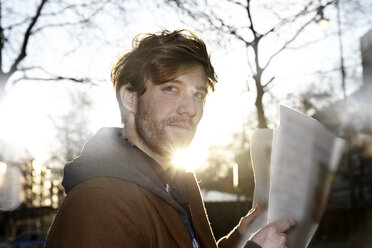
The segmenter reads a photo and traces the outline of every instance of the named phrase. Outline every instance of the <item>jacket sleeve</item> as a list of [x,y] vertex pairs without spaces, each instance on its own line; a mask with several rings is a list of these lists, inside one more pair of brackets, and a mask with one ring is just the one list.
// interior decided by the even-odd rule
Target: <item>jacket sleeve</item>
[[143,233],[145,228],[141,227],[142,223],[141,218],[134,211],[138,210],[141,206],[138,201],[132,199],[122,202],[115,199],[121,198],[115,190],[108,190],[103,186],[90,186],[86,187],[78,185],[66,197],[49,231],[45,248],[74,247],[86,248],[103,247],[121,247],[125,244],[126,247],[144,247],[144,243]]
[[[237,229],[235,227],[229,234],[223,237],[217,242],[218,248],[234,248],[238,246],[238,245],[241,241],[241,234],[239,234]],[[244,246],[244,248],[260,248],[262,247],[252,241],[247,241]]]

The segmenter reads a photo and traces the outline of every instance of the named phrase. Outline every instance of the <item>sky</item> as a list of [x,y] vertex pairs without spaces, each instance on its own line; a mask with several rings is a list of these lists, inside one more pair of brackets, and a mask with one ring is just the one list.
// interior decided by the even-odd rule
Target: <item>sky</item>
[[[86,127],[94,133],[102,126],[120,126],[120,116],[109,75],[112,64],[118,55],[131,47],[131,38],[142,32],[156,32],[163,28],[171,30],[181,28],[195,29],[192,24],[185,24],[176,12],[168,11],[164,19],[164,9],[155,12],[150,9],[136,10],[136,22],[125,28],[121,25],[115,25],[111,18],[101,17],[100,21],[107,24],[105,29],[97,33],[88,32],[92,39],[89,43],[79,47],[77,41],[67,32],[56,29],[41,34],[32,39],[30,45],[33,49],[28,55],[27,64],[43,64],[47,70],[56,74],[77,75],[88,75],[102,80],[95,86],[81,86],[67,82],[20,82],[9,93],[0,109],[0,138],[26,146],[36,160],[43,162],[47,161],[51,148],[55,146],[55,133],[50,118],[61,113],[70,105],[68,91],[86,91],[92,98],[93,105],[89,115],[90,124]],[[250,85],[251,91],[244,91],[248,73],[246,50],[241,43],[231,43],[226,48],[217,46],[215,42],[209,40],[209,33],[197,33],[207,44],[219,81],[215,91],[208,96],[203,117],[189,151],[193,160],[189,164],[199,165],[203,163],[208,154],[208,147],[218,144],[222,145],[232,142],[232,133],[241,131],[243,125],[254,113],[254,88]],[[299,92],[318,79],[313,74],[319,70],[331,70],[338,66],[338,41],[336,37],[324,39],[324,32],[315,24],[309,26],[308,30],[295,44],[301,45],[311,40],[322,40],[304,49],[292,49],[284,51],[274,60],[267,71],[268,75],[277,75],[271,90],[281,102],[286,103],[286,93]],[[350,54],[354,51],[358,51],[359,38],[369,27],[359,27],[352,33],[346,33],[343,41],[345,45],[345,53]],[[272,104],[268,115],[273,118],[277,118],[276,105]],[[334,33],[336,22],[331,18],[328,33]],[[361,63],[357,54],[346,63],[355,64]],[[348,94],[356,89],[359,83],[348,84]],[[263,57],[268,56],[271,51],[263,51]],[[100,35],[104,35],[105,39],[93,40]],[[268,41],[267,47],[276,47]],[[334,12],[328,14],[334,17]]]

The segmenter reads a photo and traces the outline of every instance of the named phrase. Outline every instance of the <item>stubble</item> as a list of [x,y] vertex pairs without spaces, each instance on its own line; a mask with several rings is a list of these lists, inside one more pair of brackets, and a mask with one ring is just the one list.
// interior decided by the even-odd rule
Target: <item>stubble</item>
[[[195,126],[190,118],[186,118],[181,116],[175,116],[160,120],[156,120],[151,114],[145,107],[143,102],[139,101],[138,106],[137,113],[135,117],[135,124],[137,132],[144,144],[146,146],[152,151],[160,155],[165,157],[169,157],[173,155],[177,150],[184,149],[188,147],[194,136],[195,130]],[[176,124],[181,122],[189,126],[191,130],[189,134],[180,134],[174,133],[170,135],[167,133],[166,128],[168,125]]]

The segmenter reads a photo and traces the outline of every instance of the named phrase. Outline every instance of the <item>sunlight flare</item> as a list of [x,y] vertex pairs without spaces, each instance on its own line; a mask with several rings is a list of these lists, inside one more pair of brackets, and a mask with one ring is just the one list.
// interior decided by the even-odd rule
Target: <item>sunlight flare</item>
[[196,169],[204,162],[205,156],[196,150],[192,149],[193,150],[190,149],[186,150],[181,150],[177,152],[173,155],[173,162],[176,166],[184,168],[187,172],[190,172],[195,170]]

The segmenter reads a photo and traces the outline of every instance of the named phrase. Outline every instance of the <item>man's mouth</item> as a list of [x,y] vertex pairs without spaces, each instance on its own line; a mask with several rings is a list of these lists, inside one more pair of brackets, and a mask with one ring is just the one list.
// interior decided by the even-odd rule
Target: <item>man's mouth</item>
[[193,129],[192,126],[189,125],[189,124],[182,122],[174,122],[176,123],[172,123],[168,124],[168,126],[173,127],[180,130],[187,131],[189,132],[190,131]]

